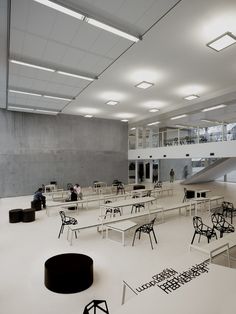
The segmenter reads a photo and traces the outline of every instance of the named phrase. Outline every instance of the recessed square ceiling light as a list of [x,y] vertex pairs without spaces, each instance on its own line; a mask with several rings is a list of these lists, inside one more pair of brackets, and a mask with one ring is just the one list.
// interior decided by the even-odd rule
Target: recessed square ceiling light
[[110,100],[109,101],[105,103],[108,105],[109,105],[113,106],[118,104],[119,102],[118,101]]
[[183,98],[187,100],[192,100],[200,97],[197,95],[190,95]]
[[202,112],[204,112],[220,109],[226,107],[226,105],[224,104],[220,104],[222,105],[219,105],[207,108],[203,109]]
[[236,43],[236,38],[232,33],[228,32],[227,32],[208,43],[207,46],[218,52]]
[[146,89],[153,86],[155,84],[145,81],[143,81],[141,82],[136,85],[135,86],[135,87],[143,89]]
[[171,120],[174,120],[186,117],[188,115],[184,114],[182,115],[176,116],[171,118]]
[[130,120],[126,119],[122,119],[121,121],[124,122],[128,122]]
[[156,125],[160,123],[161,122],[157,121],[152,123],[146,124],[149,126]]
[[148,111],[153,113],[156,112],[157,112],[160,110],[156,108],[153,108]]
[[92,115],[86,114],[88,115],[83,116],[87,118],[92,118],[94,116]]

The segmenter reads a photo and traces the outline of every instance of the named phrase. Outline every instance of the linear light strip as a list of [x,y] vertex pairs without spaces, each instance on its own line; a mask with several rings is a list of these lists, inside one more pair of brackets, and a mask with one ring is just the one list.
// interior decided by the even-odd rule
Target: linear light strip
[[44,94],[40,94],[28,92],[17,90],[15,90],[9,89],[9,92],[14,93],[16,93],[26,95],[41,97],[52,99],[61,100],[67,101],[71,101],[74,99],[72,98],[68,98],[57,96],[48,95]]
[[49,7],[56,10],[60,12],[71,16],[80,20],[82,20],[86,17],[84,15],[75,11],[65,7],[65,6],[60,5],[52,1],[46,0],[34,0],[34,1]]
[[86,18],[85,21],[94,26],[100,28],[104,30],[112,33],[119,36],[127,39],[134,42],[138,42],[139,40],[139,38],[129,34],[114,27],[108,25],[104,23],[100,22],[95,19],[91,18]]
[[93,81],[95,78],[90,77],[81,75],[79,75],[71,73],[58,70],[57,69],[56,73],[67,76],[69,76],[82,79],[90,81]]
[[39,112],[43,113],[58,114],[59,112],[60,111],[46,110],[42,109],[30,108],[25,107],[13,106],[8,106],[8,109],[11,110],[17,110],[33,112]]
[[58,73],[59,74],[69,76],[86,80],[91,81],[95,80],[95,77],[91,77],[84,75],[80,75],[68,72],[58,70],[41,66],[34,64],[21,61],[13,59],[8,60],[12,63],[25,66],[50,72]]
[[185,114],[182,115],[176,116],[171,118],[171,120],[174,120],[186,117],[188,116]]
[[13,59],[8,60],[12,63],[25,66],[34,68],[50,72],[56,72],[56,70],[49,68],[41,66],[40,66],[33,64],[20,61]]
[[207,108],[203,109],[202,112],[206,112],[219,109],[226,107],[226,105],[224,104],[220,104],[222,105],[219,105]]
[[80,20],[82,20],[94,26],[102,29],[129,40],[135,42],[137,42],[142,38],[137,36],[134,36],[119,29],[115,27],[111,26],[107,24],[85,15],[78,12],[65,7],[56,3],[52,1],[46,0],[34,0],[34,1],[44,5],[61,12],[67,14]]

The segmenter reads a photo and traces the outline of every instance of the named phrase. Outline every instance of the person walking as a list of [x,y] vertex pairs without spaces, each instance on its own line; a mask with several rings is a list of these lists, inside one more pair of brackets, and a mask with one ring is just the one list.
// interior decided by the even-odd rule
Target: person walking
[[170,176],[170,183],[173,183],[174,181],[175,172],[174,171],[172,167],[169,174]]

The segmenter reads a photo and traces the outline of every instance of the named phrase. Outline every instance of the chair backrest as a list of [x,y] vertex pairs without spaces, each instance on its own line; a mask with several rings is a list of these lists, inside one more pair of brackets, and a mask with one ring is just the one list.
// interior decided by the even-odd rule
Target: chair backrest
[[109,314],[109,313],[106,301],[104,300],[94,300],[92,301],[88,304],[86,305],[84,309],[83,314],[91,314],[90,310],[94,309],[93,310],[93,313],[98,313],[97,310],[98,309],[99,309],[101,313],[102,312],[108,314]]
[[223,215],[219,213],[213,213],[211,216],[211,218],[213,225],[215,228],[219,228],[223,227],[225,223],[225,219]]
[[64,222],[66,218],[66,216],[64,211],[60,211],[59,213],[61,217],[62,222]]
[[202,219],[202,218],[198,216],[194,216],[193,219],[193,225],[196,232],[200,232],[202,229],[203,224]]

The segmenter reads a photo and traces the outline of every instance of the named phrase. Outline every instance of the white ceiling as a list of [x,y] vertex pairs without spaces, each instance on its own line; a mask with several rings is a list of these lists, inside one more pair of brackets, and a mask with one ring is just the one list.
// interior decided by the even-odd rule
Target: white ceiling
[[[112,119],[128,119],[130,124],[137,124],[160,120],[167,125],[182,124],[199,124],[199,119],[208,118],[225,120],[236,119],[236,58],[236,44],[218,53],[205,46],[209,41],[228,31],[236,34],[236,1],[232,0],[184,0],[180,1],[168,0],[71,0],[70,3],[83,12],[136,34],[144,35],[143,40],[133,44],[129,41],[49,8],[31,0],[12,0],[10,43],[10,57],[42,65],[73,72],[84,73],[99,77],[92,83],[79,79],[34,69],[10,63],[9,72],[9,88],[74,98],[73,102],[47,100],[43,98],[9,93],[9,104],[59,110],[63,113],[77,115],[92,114],[96,117]],[[200,109],[222,103],[230,102],[230,106],[213,112],[199,113]],[[146,90],[139,89],[133,86],[142,81],[154,82],[154,86]],[[170,122],[169,117],[180,113],[189,113],[188,117]],[[192,101],[182,100],[188,94],[197,94],[201,97]],[[107,106],[106,102],[111,99],[120,101],[117,106]],[[161,109],[158,113],[151,113],[147,110],[153,107]]]

